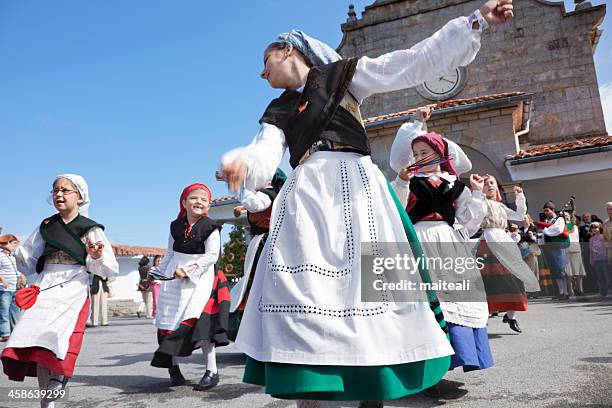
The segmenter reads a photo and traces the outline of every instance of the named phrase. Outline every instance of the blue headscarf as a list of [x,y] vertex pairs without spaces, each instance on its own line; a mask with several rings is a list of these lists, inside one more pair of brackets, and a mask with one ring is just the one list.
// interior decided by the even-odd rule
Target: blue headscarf
[[323,65],[343,59],[336,51],[326,44],[316,39],[309,36],[300,30],[294,29],[289,32],[280,34],[278,36],[273,42],[274,43],[289,44],[298,50],[315,66]]

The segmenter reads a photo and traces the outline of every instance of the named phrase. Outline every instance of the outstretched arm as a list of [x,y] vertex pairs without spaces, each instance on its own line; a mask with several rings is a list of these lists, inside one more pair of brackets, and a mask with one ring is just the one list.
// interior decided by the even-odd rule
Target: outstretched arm
[[430,37],[418,43],[409,49],[399,50],[384,54],[376,58],[363,57],[359,59],[354,77],[349,90],[360,101],[373,94],[398,90],[415,86],[425,81],[447,73],[457,67],[467,65],[472,62],[480,48],[480,38],[482,30],[491,25],[501,24],[513,17],[512,0],[490,0],[468,17],[459,17],[450,21]]

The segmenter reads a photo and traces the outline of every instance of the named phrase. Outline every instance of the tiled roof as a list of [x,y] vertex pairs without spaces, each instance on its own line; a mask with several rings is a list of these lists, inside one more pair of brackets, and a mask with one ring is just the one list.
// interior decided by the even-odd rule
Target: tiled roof
[[239,199],[239,196],[235,195],[231,196],[230,195],[226,195],[216,198],[212,199],[211,203],[218,203],[226,201],[236,200]]
[[[490,95],[480,96],[472,98],[448,100],[429,105],[434,107],[434,112],[437,110],[454,107],[462,105],[466,105],[475,104],[486,101],[490,101],[515,96],[524,95],[526,92],[508,92],[506,93],[502,93]],[[407,110],[383,115],[368,118],[363,121],[366,124],[377,122],[384,120],[406,116],[415,112],[416,112],[417,108]]]
[[148,256],[165,255],[166,251],[166,248],[147,247],[133,246],[117,244],[112,244],[113,250],[116,256],[129,256],[146,255]]
[[574,151],[582,149],[604,146],[612,146],[612,135],[605,135],[601,136],[591,137],[561,143],[545,145],[535,146],[522,150],[518,154],[506,156],[506,160],[516,160],[533,157],[542,156],[559,153]]

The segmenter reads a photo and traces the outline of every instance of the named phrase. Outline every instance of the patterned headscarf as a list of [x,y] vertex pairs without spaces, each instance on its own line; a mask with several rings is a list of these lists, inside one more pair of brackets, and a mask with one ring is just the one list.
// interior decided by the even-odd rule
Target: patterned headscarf
[[341,60],[342,58],[337,52],[328,45],[314,38],[309,36],[300,30],[294,29],[289,32],[279,34],[275,40],[271,43],[289,44],[298,50],[310,61],[313,66],[323,65]]
[[[66,179],[70,181],[74,184],[81,196],[83,202],[79,206],[79,213],[87,218],[90,204],[91,204],[90,197],[88,191],[88,185],[83,177],[75,174],[63,174],[56,176],[53,184],[59,179]],[[52,202],[52,196],[51,199]]]
[[[411,143],[412,148],[416,142],[422,142],[430,146],[439,157],[444,160],[449,158],[449,153],[448,144],[446,140],[439,134],[433,132],[418,136],[413,139]],[[457,172],[454,167],[451,160],[440,164],[440,169],[450,174],[457,176]]]

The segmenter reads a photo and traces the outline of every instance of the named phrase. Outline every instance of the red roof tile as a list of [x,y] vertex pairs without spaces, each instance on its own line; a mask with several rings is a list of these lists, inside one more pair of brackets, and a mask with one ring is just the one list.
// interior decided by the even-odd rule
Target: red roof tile
[[513,155],[509,155],[505,158],[508,160],[516,160],[531,157],[541,156],[589,148],[612,145],[612,135],[604,135],[602,136],[590,137],[561,143],[545,145],[535,146],[522,150],[517,154]]
[[[436,110],[458,106],[465,105],[475,104],[480,102],[493,100],[526,94],[523,92],[506,92],[508,93],[503,93],[474,97],[475,98],[458,99],[443,101],[429,105],[434,107],[434,111]],[[405,116],[416,112],[417,108],[407,110],[383,115],[368,118],[364,120],[364,124],[372,123],[384,120]]]
[[225,201],[236,200],[234,199],[239,199],[239,196],[235,195],[231,196],[230,195],[227,195],[212,199],[211,203],[217,203]]
[[147,247],[133,246],[117,244],[112,244],[113,250],[116,256],[131,256],[146,255],[148,256],[165,255],[166,251],[166,248]]

